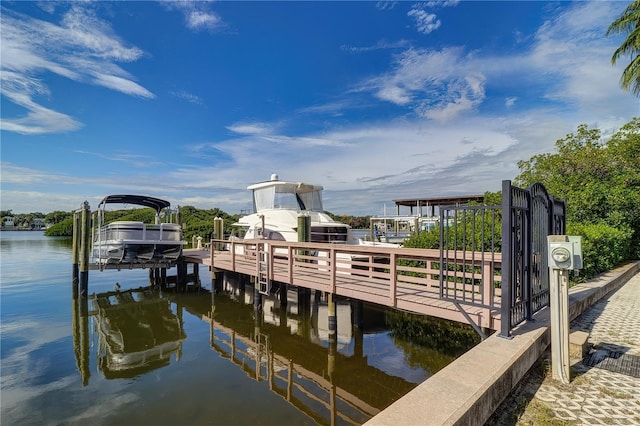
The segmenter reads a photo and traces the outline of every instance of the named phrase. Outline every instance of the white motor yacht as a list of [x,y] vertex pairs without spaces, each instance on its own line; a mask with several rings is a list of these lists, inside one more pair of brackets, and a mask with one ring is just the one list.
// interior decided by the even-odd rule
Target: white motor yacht
[[243,229],[243,239],[262,239],[294,242],[298,241],[298,218],[301,214],[310,216],[311,230],[310,241],[315,242],[358,245],[371,244],[354,236],[349,225],[334,220],[324,212],[322,200],[323,187],[316,185],[299,182],[280,181],[277,174],[273,174],[269,181],[251,185],[246,188],[252,191],[254,213],[240,218],[235,225]]

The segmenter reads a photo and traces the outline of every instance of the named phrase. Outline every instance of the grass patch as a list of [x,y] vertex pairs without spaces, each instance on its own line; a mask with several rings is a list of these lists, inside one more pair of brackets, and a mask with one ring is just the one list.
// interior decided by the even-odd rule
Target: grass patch
[[575,422],[564,420],[557,418],[551,409],[546,405],[544,403],[534,399],[527,405],[526,409],[518,420],[517,425],[538,425],[561,426],[575,425],[578,423]]
[[598,387],[598,389],[603,396],[606,396],[611,397],[617,399],[630,399],[634,397],[624,392],[617,391],[611,388],[605,387]]

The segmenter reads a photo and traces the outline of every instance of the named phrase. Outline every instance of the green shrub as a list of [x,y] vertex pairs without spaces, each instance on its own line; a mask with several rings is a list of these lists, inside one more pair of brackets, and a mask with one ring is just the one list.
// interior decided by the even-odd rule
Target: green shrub
[[567,228],[567,234],[582,236],[583,268],[580,272],[579,279],[580,281],[592,278],[603,272],[613,269],[627,259],[630,251],[633,235],[632,229],[619,229],[603,224],[584,224],[568,223]]
[[73,216],[68,217],[60,222],[53,225],[46,230],[44,236],[66,236],[71,237],[73,234]]

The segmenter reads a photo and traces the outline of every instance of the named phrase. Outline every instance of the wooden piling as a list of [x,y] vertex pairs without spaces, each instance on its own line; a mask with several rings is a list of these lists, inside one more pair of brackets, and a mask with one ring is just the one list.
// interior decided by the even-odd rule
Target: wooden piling
[[[214,238],[220,240],[224,239],[224,221],[221,217],[217,217],[215,218],[214,219]],[[222,243],[217,243],[215,249],[218,250],[222,250]]]
[[333,294],[329,293],[327,294],[328,312],[328,327],[329,335],[336,334],[337,329],[336,312],[336,308],[334,299]]
[[280,306],[285,308],[285,311],[288,303],[288,285],[285,283],[280,282],[279,285],[279,298]]
[[89,260],[91,239],[91,221],[90,208],[88,202],[84,201],[81,213],[81,219],[80,223],[81,229],[80,233],[79,268],[80,272],[79,279],[80,295],[86,298],[88,289]]
[[80,211],[75,211],[73,217],[73,223],[72,246],[72,286],[74,298],[78,296],[78,288],[79,266],[78,268],[79,261],[80,239],[81,239],[80,228],[80,220],[81,218]]
[[256,310],[256,312],[260,312],[262,309],[262,295],[260,292],[260,285],[258,279],[255,277],[251,277],[251,281],[252,280],[254,284],[253,289],[254,287],[254,310]]

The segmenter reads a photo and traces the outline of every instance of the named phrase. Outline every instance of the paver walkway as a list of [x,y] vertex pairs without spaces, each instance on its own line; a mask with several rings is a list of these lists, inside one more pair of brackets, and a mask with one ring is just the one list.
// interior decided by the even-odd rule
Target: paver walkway
[[604,297],[571,323],[571,331],[581,330],[590,333],[588,340],[588,355],[582,360],[573,365],[571,383],[566,385],[551,379],[548,363],[542,361],[528,373],[487,423],[503,425],[544,424],[617,425],[640,425],[640,273],[634,276],[618,290]]

